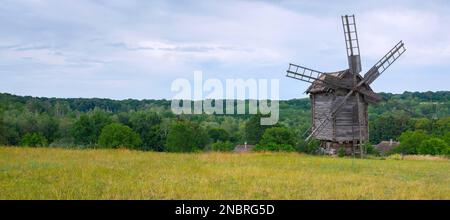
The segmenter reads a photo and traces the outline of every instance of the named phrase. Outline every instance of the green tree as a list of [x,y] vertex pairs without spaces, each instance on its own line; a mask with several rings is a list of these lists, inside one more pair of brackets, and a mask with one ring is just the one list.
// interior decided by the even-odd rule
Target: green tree
[[423,141],[418,148],[418,152],[419,154],[438,155],[450,155],[450,151],[449,147],[446,142],[438,138],[430,138],[430,139]]
[[170,152],[190,152],[203,149],[207,142],[207,135],[205,131],[196,123],[186,120],[181,120],[181,119],[173,122],[168,133],[166,141],[166,150]]
[[433,122],[430,120],[426,118],[419,118],[421,119],[417,119],[415,123],[415,130],[422,130],[427,132],[431,132],[431,131],[433,127]]
[[96,138],[94,130],[93,122],[90,119],[88,115],[84,114],[79,117],[79,118],[73,125],[71,130],[72,132],[73,137],[76,144],[88,145],[92,145],[96,142]]
[[213,142],[219,142],[217,141],[225,142],[229,140],[230,136],[228,132],[224,129],[220,128],[212,128],[208,130],[208,134],[209,138],[211,138]]
[[28,111],[25,111],[18,115],[17,114],[14,122],[17,127],[19,134],[23,135],[27,133],[37,133],[39,132],[38,121],[37,116],[39,115],[37,113],[33,113]]
[[229,135],[229,140],[232,142],[236,142],[242,140],[242,139],[244,136],[244,130],[245,124],[240,122],[238,119],[230,116],[222,116],[224,117],[220,124],[220,128],[226,130]]
[[287,144],[293,146],[297,145],[296,144],[296,137],[294,133],[289,129],[284,127],[274,127],[266,129],[259,143],[260,144],[264,145],[265,144],[273,143],[278,144]]
[[38,133],[26,133],[21,139],[20,144],[21,146],[40,147],[47,146],[48,144],[47,140],[46,139],[42,134]]
[[394,151],[396,151],[400,153],[411,154],[417,154],[418,152],[418,148],[422,142],[428,139],[429,139],[429,137],[425,132],[421,130],[416,130],[418,131],[407,131],[401,134],[399,138],[400,144]]
[[234,149],[234,145],[230,142],[229,141],[221,142],[223,141],[219,141],[214,143],[211,145],[211,150],[214,151],[232,151]]
[[442,140],[444,140],[447,144],[448,145],[450,146],[450,132],[448,132],[442,136]]
[[44,114],[40,116],[38,122],[38,126],[39,132],[41,132],[45,137],[48,141],[49,143],[53,142],[56,138],[58,138],[59,127],[59,123],[57,119],[47,114]]
[[112,122],[111,118],[109,116],[106,112],[97,109],[87,114],[82,114],[79,118],[73,125],[72,129],[72,133],[75,143],[84,145],[91,146],[96,144],[101,132],[104,127]]
[[442,118],[437,121],[436,124],[434,131],[435,134],[445,136],[446,134],[450,134],[450,117],[444,117],[446,118]]
[[163,129],[162,124],[151,126],[149,130],[144,136],[146,143],[146,144],[143,149],[146,150],[164,151],[165,146],[166,136],[167,136]]
[[104,111],[96,109],[94,109],[90,116],[90,120],[92,121],[94,136],[95,140],[97,140],[104,127],[112,122],[111,118],[110,118],[109,114]]
[[99,137],[98,143],[100,147],[111,148],[125,147],[127,148],[136,149],[142,142],[138,134],[129,127],[125,125],[118,123],[113,123],[108,125],[103,128],[100,136]]
[[2,114],[2,118],[0,120],[1,127],[3,127],[2,131],[0,131],[1,132],[4,139],[4,144],[11,145],[20,145],[20,138],[21,140],[20,132],[21,130],[19,125],[18,116],[15,114],[19,114],[18,112],[14,111],[7,111]]
[[261,139],[258,144],[255,148],[257,148],[254,150],[259,150],[280,151],[295,151],[296,142],[296,138],[294,133],[290,130],[288,128],[282,127],[273,127],[265,130],[264,134],[263,134]]
[[402,113],[397,114],[393,112],[389,112],[381,115],[372,120],[369,124],[370,128],[370,142],[374,143],[378,143],[384,140],[397,139],[403,132],[413,128],[413,123],[408,116]]
[[262,114],[256,114],[251,117],[245,124],[245,138],[248,144],[256,144],[259,142],[261,137],[264,133],[265,129],[269,128],[269,126],[265,126],[261,125],[260,120],[262,116],[260,115]]
[[2,118],[3,120],[3,116],[1,114],[0,117],[0,145],[4,145],[8,144],[7,135],[7,131],[5,127]]
[[131,125],[131,128],[139,134],[142,140],[142,149],[147,150],[151,150],[162,151],[165,140],[165,136],[161,128],[160,124],[161,126],[162,118],[155,112],[144,111],[141,111],[131,114],[129,121]]
[[50,108],[50,103],[47,101],[43,101],[36,98],[31,98],[33,99],[28,100],[26,104],[27,110],[33,113],[37,113],[48,112]]

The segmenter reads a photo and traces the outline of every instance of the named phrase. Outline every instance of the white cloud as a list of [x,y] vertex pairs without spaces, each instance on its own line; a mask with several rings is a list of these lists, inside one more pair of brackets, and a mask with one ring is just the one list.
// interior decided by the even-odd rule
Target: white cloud
[[432,11],[416,9],[404,9],[400,10],[396,9],[388,10],[385,9],[381,10],[373,10],[362,15],[359,23],[365,24],[360,28],[361,38],[365,40],[361,42],[365,54],[371,58],[380,57],[386,53],[390,45],[394,46],[396,42],[403,39],[408,50],[407,54],[407,58],[403,63],[416,66],[448,64],[450,57],[449,49],[450,41],[450,29],[445,28],[450,21],[450,14],[438,14]]
[[[171,97],[170,81],[178,77],[191,77],[193,70],[203,70],[209,77],[284,78],[284,72],[289,62],[295,62],[322,71],[332,71],[346,68],[345,46],[340,17],[342,12],[357,12],[357,21],[363,62],[367,69],[400,40],[404,39],[408,51],[392,69],[398,76],[403,76],[405,71],[415,76],[408,79],[417,79],[421,73],[433,66],[435,71],[446,72],[450,71],[450,29],[444,27],[450,22],[450,8],[441,2],[424,6],[421,2],[359,2],[351,5],[333,2],[282,1],[278,3],[262,1],[235,1],[219,2],[213,1],[191,2],[182,4],[163,1],[6,1],[0,5],[0,24],[4,28],[0,34],[0,75],[3,80],[0,84],[4,92],[26,92],[41,91],[37,95],[61,94],[95,96],[106,95],[106,97],[121,98],[125,92],[116,89],[129,90],[126,95],[142,97],[142,91],[149,91],[150,97]],[[280,95],[285,98],[296,97],[308,86],[287,78]],[[29,83],[29,89],[22,88],[21,84],[9,83],[16,79],[18,74],[23,81],[45,78],[50,80],[37,84]],[[411,90],[446,89],[443,85],[429,81],[420,86],[415,85]],[[57,83],[67,85],[64,92],[57,90]],[[449,80],[444,73],[439,81]],[[391,88],[387,86],[378,89],[385,91]],[[77,92],[79,87],[84,88],[82,93]],[[385,3],[389,3],[390,8],[384,8]]]

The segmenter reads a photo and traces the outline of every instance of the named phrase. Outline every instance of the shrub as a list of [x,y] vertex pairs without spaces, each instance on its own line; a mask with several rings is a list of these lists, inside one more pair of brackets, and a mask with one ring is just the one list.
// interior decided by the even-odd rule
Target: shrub
[[296,150],[294,146],[296,142],[295,134],[290,130],[284,127],[272,127],[266,129],[263,134],[259,143],[255,146],[254,151],[286,151],[291,152]]
[[267,143],[269,144],[258,144],[252,149],[255,151],[281,151],[292,152],[296,150],[293,145],[285,144]]
[[367,142],[362,145],[363,147],[363,152],[365,152],[365,154],[370,155],[377,155],[381,154],[379,152],[371,143]]
[[260,121],[262,116],[261,114],[256,114],[251,117],[245,124],[245,138],[248,144],[257,144],[260,140],[265,131],[268,127],[269,126],[263,126]]
[[438,155],[449,155],[449,147],[446,143],[446,142],[438,138],[430,138],[430,139],[423,141],[418,148],[418,152],[419,154]]
[[230,136],[228,132],[224,129],[220,128],[212,128],[208,130],[208,135],[213,141],[214,142],[219,142],[217,141],[225,142],[229,140]]
[[130,126],[133,130],[139,134],[142,141],[142,146],[140,146],[140,149],[145,150],[153,150],[162,151],[165,140],[165,135],[161,128],[162,118],[158,113],[151,111],[139,111],[137,112],[130,113],[128,122]]
[[310,154],[317,154],[319,151],[320,141],[317,140],[305,141],[303,139],[299,141],[297,145],[297,150],[300,152]]
[[111,123],[112,121],[108,114],[104,111],[95,109],[93,112],[86,114],[82,114],[74,123],[71,129],[72,135],[76,144],[85,145],[92,145],[96,144],[98,140],[103,128],[107,125]]
[[166,143],[166,150],[170,152],[191,152],[200,150],[204,149],[204,148],[207,143],[208,137],[205,131],[196,123],[186,120],[177,120],[172,123],[167,136]]
[[450,146],[450,132],[446,133],[445,135],[443,135],[441,139],[445,141],[447,144],[448,145]]
[[341,147],[342,148],[339,148],[337,153],[338,157],[344,157],[345,155],[345,149]]
[[7,138],[6,138],[4,134],[3,136],[3,133],[0,129],[0,145],[4,145],[8,144]]
[[8,144],[7,135],[6,136],[7,131],[3,124],[3,115],[0,115],[0,145],[4,145]]
[[234,149],[234,145],[231,142],[227,141],[225,142],[220,141],[213,143],[211,146],[211,150],[214,151],[232,151]]
[[125,147],[130,148],[135,148],[139,146],[142,142],[138,134],[131,129],[127,126],[119,123],[113,123],[108,125],[103,128],[98,141],[100,147],[111,148]]
[[266,129],[259,143],[261,145],[275,144],[278,145],[288,145],[295,146],[296,142],[295,134],[290,130],[288,128],[280,127],[274,127]]
[[20,145],[24,146],[37,147],[47,146],[48,144],[47,140],[46,139],[42,134],[38,133],[26,133],[22,138],[20,142]]
[[418,149],[422,142],[428,139],[429,139],[429,137],[424,131],[418,130],[416,131],[407,131],[401,134],[399,138],[400,144],[399,146],[393,149],[394,154],[395,153],[410,154],[416,154],[418,153]]

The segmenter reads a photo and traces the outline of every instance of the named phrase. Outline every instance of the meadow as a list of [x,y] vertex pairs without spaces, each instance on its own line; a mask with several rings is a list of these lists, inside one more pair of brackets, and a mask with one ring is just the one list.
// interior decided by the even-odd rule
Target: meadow
[[414,158],[403,160],[393,160],[341,158],[324,156],[313,156],[295,153],[164,153],[123,150],[113,150],[99,149],[83,150],[55,148],[0,147],[0,199],[450,199],[450,161],[445,159],[438,160]]

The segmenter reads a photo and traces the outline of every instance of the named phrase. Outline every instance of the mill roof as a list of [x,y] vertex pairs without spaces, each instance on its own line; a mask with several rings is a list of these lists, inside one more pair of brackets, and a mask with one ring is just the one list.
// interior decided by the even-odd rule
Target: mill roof
[[[323,93],[333,90],[340,89],[340,88],[334,86],[323,82],[328,81],[334,82],[347,87],[350,88],[353,86],[353,77],[349,70],[341,70],[343,71],[331,72],[325,73],[320,76],[319,80],[315,80],[308,88],[305,92],[310,94]],[[360,91],[364,97],[365,101],[370,103],[375,104],[381,101],[383,99],[379,95],[374,92],[368,84],[362,84]],[[361,81],[363,77],[359,74],[357,74],[357,82]]]

